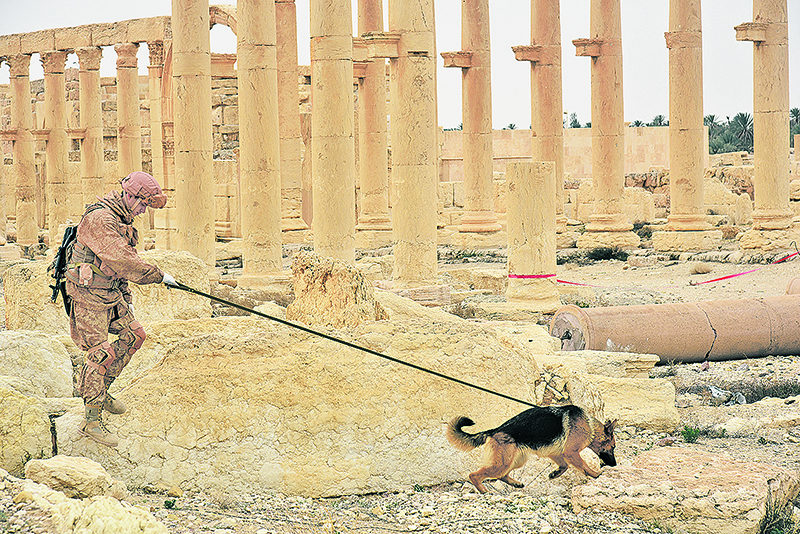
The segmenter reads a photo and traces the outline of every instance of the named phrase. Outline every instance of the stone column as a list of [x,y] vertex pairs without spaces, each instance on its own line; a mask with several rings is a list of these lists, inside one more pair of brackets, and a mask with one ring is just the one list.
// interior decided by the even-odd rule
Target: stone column
[[[388,157],[386,63],[385,58],[372,58],[371,62],[367,63],[365,76],[359,79],[359,154],[360,158],[359,173],[360,193],[359,212],[356,237],[357,248],[376,248],[390,245],[392,238],[388,199]],[[383,8],[381,0],[358,0],[358,35],[383,31]]]
[[497,233],[501,228],[494,210],[491,95],[491,57],[489,23],[489,0],[463,0],[461,10],[462,50],[458,52],[442,52],[445,67],[462,68],[462,96],[464,184],[464,202],[465,212],[458,227],[460,247],[468,249],[499,245]]
[[10,81],[12,96],[11,119],[11,128],[16,131],[16,138],[13,147],[13,154],[16,196],[16,217],[17,243],[23,247],[38,243],[37,209],[36,202],[36,175],[34,154],[33,123],[29,74],[31,55],[25,54],[11,56],[7,58],[10,69]]
[[298,75],[297,21],[295,0],[275,0],[275,9],[277,52],[278,108],[280,140],[280,167],[282,198],[282,219],[283,241],[290,243],[299,243],[304,241],[309,227],[302,217],[302,197],[301,192],[302,176],[300,119]]
[[395,261],[393,279],[396,287],[417,287],[437,283],[437,212],[436,199],[438,195],[437,137],[438,133],[436,77],[436,55],[433,0],[389,0],[389,30],[399,34],[397,57],[391,60],[391,110],[392,182],[396,195],[393,199],[393,234]]
[[314,214],[313,223],[315,253],[353,263],[355,255],[355,182],[353,77],[351,0],[312,0],[310,7],[312,54],[312,136],[311,140]]
[[67,181],[69,172],[68,163],[69,140],[66,132],[67,124],[65,93],[65,72],[66,51],[50,51],[40,53],[44,71],[45,105],[44,127],[48,130],[46,153],[46,181],[45,192],[47,200],[47,223],[51,248],[60,242],[62,236],[59,226],[65,224],[69,218]]
[[529,61],[531,65],[532,139],[532,161],[553,161],[555,165],[556,193],[556,218],[557,242],[562,243],[564,247],[572,246],[575,241],[574,232],[567,232],[564,210],[564,150],[563,137],[561,53],[560,26],[560,8],[559,1],[531,0],[531,45],[516,46],[512,48],[518,61]]
[[211,68],[208,0],[173,0],[172,4],[174,111],[174,127],[177,248],[191,253],[212,267],[215,263],[215,222],[212,125],[211,112]]
[[575,39],[576,55],[591,57],[592,143],[592,176],[594,192],[594,207],[584,234],[579,237],[576,245],[580,248],[615,247],[626,249],[637,247],[640,241],[638,236],[631,231],[632,227],[623,209],[624,177],[624,118],[622,81],[623,77],[620,0],[591,0],[591,39]]
[[[148,70],[149,120],[151,157],[151,173],[161,186],[166,195],[170,198],[174,198],[174,185],[166,183],[164,169],[163,131],[162,114],[162,82],[164,58],[163,41],[147,42],[149,59]],[[162,241],[155,235],[161,233],[162,226],[156,227],[156,210],[148,210],[149,226],[152,230],[154,241]]]
[[800,180],[800,134],[794,134],[794,160],[791,164],[790,170],[790,174],[793,178],[790,184],[790,205],[796,206],[793,209],[795,215],[794,219],[795,223],[800,222],[800,210],[796,209],[800,207]]
[[139,100],[138,66],[137,55],[139,47],[138,43],[123,43],[114,46],[117,56],[117,112],[118,134],[118,162],[117,175],[119,180],[132,172],[142,170],[141,136],[141,124]]
[[151,148],[152,174],[165,191],[174,191],[174,184],[167,184],[165,180],[164,165],[162,111],[162,80],[164,65],[164,42],[147,42],[149,56],[148,73],[148,94],[150,102],[149,120],[150,124],[150,138]]
[[793,214],[789,206],[789,162],[787,156],[789,149],[789,78],[787,0],[754,0],[753,7],[754,22],[735,26],[737,41],[753,41],[754,125],[754,196],[753,228],[743,235],[739,245],[744,249],[760,249],[789,248],[790,242],[797,239],[797,232],[792,229]]
[[670,0],[669,32],[665,33],[666,44],[669,51],[669,73],[670,199],[670,212],[665,230],[653,234],[653,245],[656,250],[675,251],[709,250],[717,247],[722,239],[721,231],[713,230],[706,219],[704,200],[704,167],[705,131],[703,123],[702,43],[701,0]]
[[264,274],[279,272],[282,266],[280,145],[278,111],[275,0],[238,0],[238,32],[237,37],[239,105],[240,179],[240,197],[243,244],[243,274],[238,283],[250,286],[264,284]]
[[81,170],[83,197],[83,201],[85,205],[96,202],[97,197],[103,197],[106,193],[104,185],[104,151],[100,75],[99,71],[103,50],[99,47],[80,48],[75,51],[79,59],[80,67],[79,75],[80,91],[80,114],[81,126],[85,131],[81,146]]
[[554,162],[517,162],[506,165],[506,181],[508,189],[507,207],[508,259],[508,276],[507,299],[509,303],[524,303],[526,310],[554,313],[561,305],[556,280],[556,207],[557,200]]

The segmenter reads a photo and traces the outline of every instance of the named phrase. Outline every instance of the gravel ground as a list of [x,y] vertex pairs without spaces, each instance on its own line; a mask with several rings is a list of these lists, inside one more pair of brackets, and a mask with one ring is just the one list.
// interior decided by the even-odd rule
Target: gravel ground
[[[397,492],[326,499],[312,499],[274,494],[251,495],[187,494],[176,496],[140,489],[132,491],[126,501],[151,511],[173,533],[250,534],[384,532],[478,533],[488,531],[506,533],[627,533],[666,532],[654,524],[615,514],[591,512],[573,513],[569,501],[570,489],[585,479],[571,470],[556,481],[549,481],[542,472],[550,466],[546,461],[531,461],[521,471],[520,478],[527,486],[515,491],[499,482],[490,483],[490,494],[478,495],[470,484],[461,482],[433,487],[404,488]],[[595,292],[621,295],[629,303],[737,299],[783,294],[790,279],[800,274],[800,260],[776,265],[746,265],[731,263],[708,263],[712,270],[704,275],[692,274],[694,262],[660,258],[653,266],[637,267],[622,261],[603,261],[590,265],[559,264],[558,277],[595,286]],[[709,384],[733,391],[739,387],[751,402],[772,386],[783,384],[785,395],[800,395],[800,356],[770,357],[743,361],[713,362],[705,369],[699,364],[679,364],[655,368],[652,374],[672,380],[678,392],[677,403],[683,423],[704,427],[710,402],[705,391]],[[704,433],[692,447],[795,469],[800,465],[800,428],[793,428],[772,441],[754,436],[716,436]],[[9,476],[0,482],[0,533],[49,532],[45,518],[29,504],[15,504],[13,500],[20,490],[20,481]],[[618,434],[617,458],[627,458],[650,448],[667,435],[622,428]],[[755,272],[710,284],[696,284],[702,281],[751,270]]]

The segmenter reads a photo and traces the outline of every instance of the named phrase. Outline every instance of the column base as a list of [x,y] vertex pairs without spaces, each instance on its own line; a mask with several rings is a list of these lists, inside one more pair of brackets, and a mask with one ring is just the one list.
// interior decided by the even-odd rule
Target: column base
[[379,214],[363,214],[358,218],[356,228],[357,231],[366,230],[375,230],[380,231],[387,230],[391,231],[392,227],[392,222],[390,216],[384,212]]
[[515,279],[513,278],[508,280],[508,287],[506,292],[507,300],[509,305],[524,305],[525,308],[531,311],[536,311],[544,313],[554,313],[561,305],[558,288],[554,278],[542,279]]
[[800,224],[794,224],[792,227],[784,229],[768,230],[754,228],[743,233],[739,241],[739,245],[742,250],[751,252],[755,251],[766,252],[772,252],[778,250],[795,250],[795,244],[800,242]]
[[640,239],[638,235],[630,231],[588,231],[579,237],[576,244],[578,248],[585,249],[589,249],[605,247],[609,248],[628,249],[638,248],[640,244]]
[[459,232],[452,236],[452,245],[462,250],[474,250],[489,249],[501,247],[505,247],[508,243],[507,233],[504,231],[497,231],[488,233],[480,232],[462,232],[459,226]]
[[718,249],[722,240],[722,232],[718,230],[704,230],[696,231],[676,230],[667,228],[668,230],[653,232],[653,246],[654,250],[663,252],[672,251],[682,252],[699,251],[706,251]]
[[459,232],[470,233],[485,233],[498,232],[502,228],[498,221],[496,214],[491,211],[467,211],[462,217],[458,228]]
[[793,212],[788,208],[785,209],[755,210],[752,215],[754,230],[782,230],[791,228],[793,224]]
[[393,242],[393,233],[391,228],[383,229],[362,229],[357,226],[355,237],[355,249],[376,249],[391,246]]
[[632,230],[633,226],[628,220],[627,215],[622,213],[600,214],[595,213],[589,216],[589,221],[586,226],[587,232],[627,232]]
[[688,232],[709,230],[713,227],[708,223],[706,216],[701,214],[670,214],[667,218],[667,223],[665,229],[668,231]]

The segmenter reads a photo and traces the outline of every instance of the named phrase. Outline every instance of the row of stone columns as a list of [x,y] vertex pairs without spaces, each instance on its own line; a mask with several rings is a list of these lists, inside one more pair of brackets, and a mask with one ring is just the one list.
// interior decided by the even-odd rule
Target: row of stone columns
[[[77,221],[83,213],[84,206],[95,201],[106,193],[104,162],[101,86],[99,73],[102,51],[101,47],[82,47],[74,50],[79,60],[79,85],[80,127],[83,131],[81,146],[81,183],[69,183],[68,151],[69,145],[65,79],[66,50],[46,51],[40,53],[44,72],[45,101],[43,127],[46,132],[45,182],[49,239],[51,243],[58,243],[60,227],[69,220]],[[15,132],[13,153],[16,188],[17,242],[26,246],[37,242],[39,221],[36,204],[36,176],[34,156],[35,145],[29,74],[31,54],[21,54],[8,57],[12,98],[12,114],[11,127]],[[139,98],[139,80],[136,55],[139,44],[126,43],[114,46],[117,53],[117,78],[118,156],[117,173],[119,178],[142,168],[141,120]],[[160,47],[162,43],[155,43],[148,46]]]

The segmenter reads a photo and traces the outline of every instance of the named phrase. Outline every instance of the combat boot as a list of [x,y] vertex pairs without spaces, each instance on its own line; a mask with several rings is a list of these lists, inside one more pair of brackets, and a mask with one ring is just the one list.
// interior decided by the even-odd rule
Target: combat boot
[[105,446],[114,447],[118,447],[118,440],[117,436],[108,430],[103,423],[101,416],[102,407],[93,405],[85,405],[85,421],[82,427],[79,428],[79,433]]
[[103,404],[102,409],[112,414],[121,414],[126,412],[126,406],[123,401],[117,399],[110,395],[110,393],[106,392],[105,400]]

